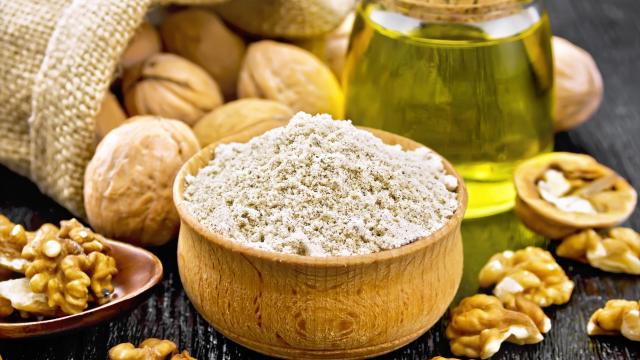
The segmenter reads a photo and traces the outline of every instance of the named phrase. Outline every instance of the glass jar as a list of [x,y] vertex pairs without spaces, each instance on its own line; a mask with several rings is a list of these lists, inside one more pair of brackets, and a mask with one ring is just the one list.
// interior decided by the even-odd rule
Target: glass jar
[[411,138],[430,147],[451,161],[464,178],[471,196],[467,218],[486,216],[508,210],[514,205],[515,193],[512,182],[512,172],[519,161],[553,149],[552,109],[553,69],[549,19],[540,0],[363,0],[358,7],[343,78],[346,100],[346,116],[358,125],[382,129]]

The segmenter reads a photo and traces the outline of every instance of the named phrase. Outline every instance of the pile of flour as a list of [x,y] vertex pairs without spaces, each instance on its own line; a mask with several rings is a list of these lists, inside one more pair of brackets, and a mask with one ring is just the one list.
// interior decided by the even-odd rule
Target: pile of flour
[[443,226],[459,207],[456,197],[457,179],[445,173],[441,159],[431,151],[421,148],[414,151],[404,151],[398,146],[389,146],[368,132],[356,128],[348,121],[335,121],[328,115],[297,113],[286,127],[274,129],[244,144],[235,143],[217,146],[213,160],[194,176],[188,176],[184,199],[190,212],[208,229],[251,247],[285,253],[314,256],[345,256],[372,253],[401,246],[434,232]]

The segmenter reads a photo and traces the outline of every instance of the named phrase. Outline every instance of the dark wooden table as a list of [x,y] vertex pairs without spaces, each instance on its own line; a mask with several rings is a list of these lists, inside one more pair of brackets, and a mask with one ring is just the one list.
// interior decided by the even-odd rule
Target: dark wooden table
[[[585,125],[570,132],[556,135],[557,149],[591,154],[623,175],[636,187],[640,187],[640,26],[640,3],[636,0],[553,0],[548,3],[554,31],[587,49],[594,55],[603,73],[606,87],[604,104],[596,116]],[[176,265],[175,243],[155,250],[165,265],[164,279],[147,300],[133,311],[99,326],[57,336],[29,340],[0,342],[0,354],[7,360],[68,359],[105,359],[107,350],[115,344],[128,341],[136,343],[148,337],[168,338],[176,342],[198,359],[254,359],[262,356],[231,342],[218,333],[197,314],[182,289]],[[586,324],[591,313],[609,298],[640,299],[640,277],[607,274],[569,261],[559,261],[577,285],[569,305],[547,309],[554,327],[541,344],[521,347],[505,344],[495,359],[640,359],[640,345],[619,337],[589,338],[586,334]],[[462,295],[476,292],[475,278],[477,270],[489,255],[508,246],[519,247],[540,240],[525,230],[517,223],[513,214],[508,213],[492,218],[466,223],[464,231],[466,259]],[[43,195],[28,181],[0,167],[0,212],[32,229],[46,222],[56,222],[70,217],[69,213]],[[450,355],[444,332],[446,320],[442,320],[427,333],[409,345],[383,357],[387,359],[427,359],[435,355]],[[636,210],[628,225],[640,230],[640,213]]]

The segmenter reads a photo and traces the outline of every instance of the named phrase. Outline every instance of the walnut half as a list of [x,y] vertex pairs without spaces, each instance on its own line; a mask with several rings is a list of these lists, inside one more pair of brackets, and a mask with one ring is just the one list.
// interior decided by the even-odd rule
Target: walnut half
[[538,343],[543,340],[543,336],[531,319],[523,313],[505,309],[501,301],[496,297],[482,294],[478,294],[462,300],[458,306],[451,313],[451,320],[446,330],[446,335],[450,340],[451,351],[454,355],[487,359],[499,351],[501,344],[505,341],[521,345]]
[[640,275],[640,234],[629,228],[623,228],[621,227],[599,232],[589,229],[565,238],[556,250],[557,255],[563,257],[582,262],[587,263],[594,267],[608,272]]
[[620,300],[609,300],[606,304],[604,308],[599,309],[594,312],[590,319],[587,328],[588,335],[616,335],[620,334],[629,339],[635,341],[640,341],[640,302],[636,301]]
[[564,304],[569,301],[575,284],[569,279],[564,271],[549,252],[543,249],[535,247],[528,247],[517,251],[507,251],[494,255],[481,270],[479,276],[479,283],[481,287],[490,287],[495,285],[493,292],[497,297],[504,301],[516,301],[509,299],[514,296],[519,296],[536,304],[541,307]]
[[515,211],[527,227],[540,234],[553,239],[562,238],[580,230],[592,228],[603,228],[616,226],[626,220],[634,210],[637,200],[637,193],[626,180],[611,169],[599,163],[592,157],[582,154],[557,152],[540,155],[525,161],[517,167],[514,176],[514,183],[518,194]]

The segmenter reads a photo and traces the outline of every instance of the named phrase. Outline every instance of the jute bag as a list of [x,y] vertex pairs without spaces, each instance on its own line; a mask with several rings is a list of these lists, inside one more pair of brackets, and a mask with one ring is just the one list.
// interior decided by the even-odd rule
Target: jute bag
[[77,216],[84,217],[82,193],[84,169],[92,156],[96,145],[93,117],[97,114],[103,97],[109,86],[121,55],[150,6],[165,2],[196,4],[216,3],[221,0],[180,0],[176,1],[146,0],[0,0],[0,163],[35,182],[41,190]]

